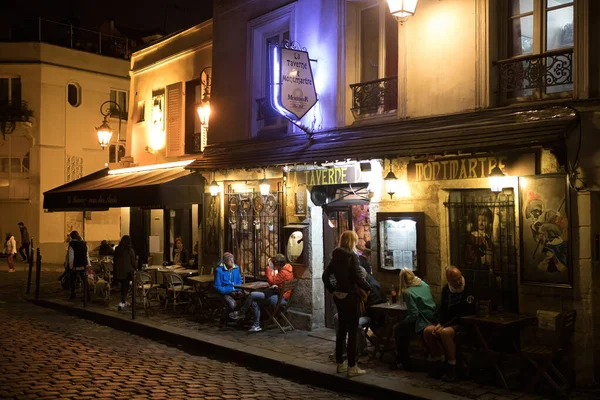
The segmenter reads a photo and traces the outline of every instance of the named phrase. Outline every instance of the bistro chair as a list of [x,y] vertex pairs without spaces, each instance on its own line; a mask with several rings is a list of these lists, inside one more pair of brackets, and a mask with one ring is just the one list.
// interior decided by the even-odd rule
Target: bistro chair
[[177,304],[185,304],[189,303],[189,298],[194,294],[194,290],[192,286],[185,285],[182,277],[178,274],[174,272],[164,272],[164,276],[166,280],[167,288],[165,303],[165,310],[166,310],[170,300],[173,304],[173,309],[175,312]]
[[268,305],[266,309],[269,316],[269,321],[268,326],[276,325],[285,334],[287,330],[292,331],[295,329],[284,313],[287,311],[287,303],[282,302],[284,293],[290,290],[292,294],[298,282],[297,278],[291,280],[285,281],[279,291],[277,304],[273,305]]
[[160,303],[158,288],[161,286],[155,283],[154,283],[149,273],[141,271],[137,271],[135,277],[135,287],[137,291],[137,298],[142,300],[145,312],[147,316],[150,314],[150,308],[153,301]]
[[560,372],[556,365],[561,359],[569,347],[574,331],[576,316],[576,311],[571,311],[558,313],[554,313],[538,310],[537,314],[538,320],[535,341],[532,345],[526,346],[521,350],[524,359],[536,369],[529,382],[528,390],[533,391],[542,378],[559,394],[568,398],[569,384],[568,379]]

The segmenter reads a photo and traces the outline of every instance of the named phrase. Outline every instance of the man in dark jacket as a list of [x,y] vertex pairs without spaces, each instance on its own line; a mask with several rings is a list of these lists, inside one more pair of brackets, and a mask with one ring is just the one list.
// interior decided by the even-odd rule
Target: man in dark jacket
[[19,222],[18,225],[21,235],[21,241],[20,246],[18,251],[21,256],[23,261],[27,262],[29,258],[29,249],[31,241],[28,231],[23,222]]
[[[87,279],[87,267],[91,266],[91,261],[90,263],[87,244],[79,235],[77,231],[72,231],[69,236],[70,236],[71,240],[69,244],[67,256],[68,266],[71,273],[71,278],[70,282],[71,294],[70,299],[75,299],[75,286],[77,277],[80,277],[82,284],[84,283],[84,279]],[[84,294],[87,295],[89,301],[89,292]]]
[[[446,269],[447,282],[442,291],[442,295],[440,313],[440,323],[426,327],[424,331],[424,339],[430,351],[433,361],[430,371],[430,376],[439,378],[443,376],[444,381],[452,381],[456,380],[456,345],[454,340],[457,333],[463,332],[464,328],[461,323],[461,317],[474,314],[475,312],[475,301],[470,289],[465,283],[465,280],[460,270],[456,266],[451,266]],[[444,373],[444,360],[446,360],[447,364]]]

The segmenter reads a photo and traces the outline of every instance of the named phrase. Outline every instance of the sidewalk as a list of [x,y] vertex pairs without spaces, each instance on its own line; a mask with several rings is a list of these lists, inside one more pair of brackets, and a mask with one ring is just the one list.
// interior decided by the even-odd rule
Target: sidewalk
[[[54,264],[42,263],[41,271],[62,272],[64,271],[64,265],[60,264]],[[27,272],[29,268],[29,264],[21,261],[20,257],[18,257],[18,261],[15,261],[15,272]],[[0,260],[0,272],[8,272],[9,269],[7,261],[5,257],[1,257]],[[34,262],[32,270],[32,279],[35,279],[35,272],[36,266]]]
[[[295,331],[284,334],[274,329],[251,334],[243,330],[232,328],[219,329],[216,321],[200,323],[183,313],[174,314],[171,308],[168,312],[158,310],[148,319],[140,309],[135,320],[131,320],[131,311],[117,311],[118,292],[112,294],[110,305],[94,299],[84,310],[80,299],[76,302],[66,300],[67,294],[59,289],[44,288],[43,298],[33,303],[55,309],[138,335],[184,347],[189,351],[235,362],[287,378],[333,390],[354,393],[375,398],[468,399],[517,399],[521,400],[540,399],[544,397],[504,390],[493,386],[480,385],[472,381],[460,381],[453,384],[431,379],[421,372],[391,371],[386,363],[366,357],[360,358],[360,365],[368,370],[368,375],[348,380],[344,374],[335,374],[335,364],[330,360],[335,346],[334,330],[322,329],[315,331]],[[572,396],[573,399],[594,399],[597,394],[589,396],[584,394]]]

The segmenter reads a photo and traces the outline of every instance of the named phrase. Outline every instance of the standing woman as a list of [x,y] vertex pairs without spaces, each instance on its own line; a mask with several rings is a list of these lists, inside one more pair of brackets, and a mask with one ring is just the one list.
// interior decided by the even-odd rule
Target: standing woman
[[[362,276],[356,249],[358,237],[354,231],[346,231],[341,234],[338,248],[333,251],[331,260],[324,272],[322,278],[326,289],[333,294],[335,303],[338,311],[339,327],[336,337],[336,360],[338,373],[347,372],[349,378],[367,373],[358,367],[356,358],[357,348],[357,332],[359,321],[359,298],[357,294],[357,287],[369,292],[371,288]],[[343,359],[343,351],[348,336],[347,351],[348,359],[346,363]],[[332,283],[332,274],[336,284]]]
[[5,241],[4,252],[8,255],[7,260],[9,267],[9,272],[15,272],[14,265],[14,258],[17,251],[16,246],[16,242],[14,237],[11,233],[7,233],[6,236]]
[[114,279],[120,282],[121,290],[121,299],[118,308],[120,310],[130,305],[126,301],[126,297],[129,289],[129,285],[132,275],[136,268],[136,258],[135,253],[131,245],[131,240],[130,236],[126,235],[122,237],[122,238],[114,253]]

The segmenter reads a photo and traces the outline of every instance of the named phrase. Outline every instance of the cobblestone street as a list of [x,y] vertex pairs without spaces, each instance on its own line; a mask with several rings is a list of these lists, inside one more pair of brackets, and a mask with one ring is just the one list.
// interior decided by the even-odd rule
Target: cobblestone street
[[[0,271],[0,324],[2,331],[0,338],[0,399],[104,398],[125,399],[135,398],[236,399],[250,398],[261,399],[312,399],[359,398],[339,395],[333,392],[300,384],[264,373],[256,372],[232,363],[227,363],[189,354],[179,349],[30,304],[20,300],[27,274],[19,272],[12,274]],[[57,272],[43,272],[42,288],[56,281]]]

